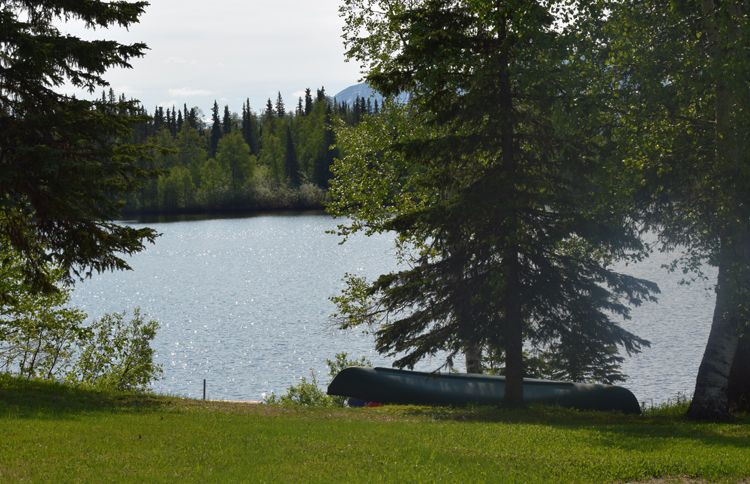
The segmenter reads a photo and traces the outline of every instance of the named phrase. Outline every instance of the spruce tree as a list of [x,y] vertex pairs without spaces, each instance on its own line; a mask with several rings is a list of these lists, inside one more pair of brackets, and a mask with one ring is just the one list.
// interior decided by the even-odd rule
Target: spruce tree
[[176,136],[178,129],[177,118],[177,114],[176,116],[177,111],[175,107],[173,106],[172,105],[171,114],[169,125],[170,132],[174,138]]
[[157,105],[154,110],[153,122],[153,126],[154,132],[158,132],[165,124],[165,117],[163,107]]
[[[144,12],[147,2],[74,2],[59,0],[4,2],[0,13],[0,31],[2,35],[2,66],[0,70],[0,206],[0,243],[9,245],[20,256],[23,276],[33,291],[54,291],[57,276],[49,273],[50,264],[60,266],[67,276],[86,275],[92,272],[128,268],[123,256],[143,250],[145,241],[153,241],[156,235],[153,230],[119,225],[111,221],[120,216],[125,197],[145,180],[149,172],[140,168],[135,160],[146,157],[146,150],[123,143],[131,138],[133,128],[144,121],[136,115],[142,111],[136,102],[98,101],[81,100],[58,92],[66,84],[92,92],[108,85],[103,76],[109,68],[129,68],[131,60],[144,54],[146,47],[143,43],[123,44],[116,41],[87,40],[61,32],[69,19],[90,27],[133,26]],[[0,289],[0,301],[7,303],[7,299]]]
[[353,103],[352,110],[352,115],[351,124],[357,124],[359,121],[361,117],[362,112],[361,111],[360,97],[358,96],[357,95]]
[[333,117],[332,108],[328,105],[324,120],[325,126],[323,140],[323,145],[320,153],[315,160],[313,170],[313,181],[322,188],[327,188],[329,181],[332,177],[331,172],[331,167],[335,159],[340,157],[340,153],[336,144],[336,139],[333,124]]
[[251,109],[249,99],[247,99],[243,109],[244,114],[243,117],[243,137],[250,149],[250,153],[257,156],[259,152],[259,136],[257,119]]
[[172,123],[173,125],[172,118],[172,114],[170,109],[169,106],[166,110],[165,117],[165,125],[170,134],[172,133]]
[[270,120],[274,118],[276,114],[275,113],[274,109],[273,104],[270,98],[267,101],[266,107],[264,113],[264,119],[266,120]]
[[199,125],[198,124],[198,117],[195,108],[191,108],[188,112],[187,118],[187,122],[190,127],[196,129],[198,129]]
[[[348,0],[343,6],[348,53],[367,68],[367,82],[388,97],[410,91],[413,103],[405,109],[393,107],[389,116],[367,117],[344,137],[344,156],[331,192],[342,212],[355,217],[353,226],[372,231],[396,230],[400,238],[425,249],[412,255],[409,266],[368,284],[353,281],[340,303],[344,324],[377,323],[377,347],[380,352],[403,355],[395,364],[408,367],[441,349],[454,355],[479,346],[501,357],[506,380],[505,404],[522,405],[529,350],[549,361],[562,361],[565,373],[575,378],[617,380],[618,347],[632,353],[648,343],[620,327],[611,314],[628,315],[630,305],[651,297],[655,284],[615,272],[610,261],[615,257],[637,256],[642,248],[629,203],[622,202],[628,192],[611,183],[621,170],[607,145],[597,88],[597,69],[589,64],[603,55],[593,46],[577,43],[579,22],[564,23],[558,15],[570,2],[564,0],[541,3],[529,0],[514,2]],[[613,370],[602,376],[595,371],[603,364]],[[584,16],[590,11],[577,3],[572,6]]]
[[230,111],[228,105],[225,105],[224,110],[222,126],[223,128],[223,135],[229,134],[232,130],[232,120]]
[[282,118],[286,115],[285,106],[280,92],[278,92],[275,108],[276,115],[280,118]]
[[210,157],[214,157],[218,148],[218,144],[222,136],[223,131],[221,121],[219,117],[219,107],[217,102],[215,100],[212,110],[212,123],[210,136],[209,141],[209,153]]
[[184,121],[182,111],[178,111],[177,122],[177,131],[181,131],[183,127]]
[[246,143],[248,139],[248,121],[247,104],[243,103],[242,109],[241,120],[241,132],[244,139]]
[[311,94],[311,90],[309,87],[305,89],[305,95],[304,114],[306,115],[310,115],[313,109],[313,100]]

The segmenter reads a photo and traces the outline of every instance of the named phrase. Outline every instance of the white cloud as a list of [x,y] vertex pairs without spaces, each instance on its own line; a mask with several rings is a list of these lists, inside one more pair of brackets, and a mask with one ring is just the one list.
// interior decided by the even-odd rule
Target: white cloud
[[213,92],[209,90],[202,89],[184,88],[169,88],[168,91],[170,97],[184,98],[193,97],[209,96],[213,94]]
[[165,108],[171,108],[171,107],[180,105],[180,103],[173,99],[166,101],[162,101],[158,103],[158,106]]
[[305,91],[303,90],[300,90],[293,92],[292,95],[295,99],[295,100],[300,97],[304,97],[305,95]]
[[[275,101],[279,90],[288,104],[295,103],[301,89],[325,86],[328,93],[332,94],[354,83],[360,76],[358,63],[344,63],[344,49],[340,37],[343,20],[338,16],[339,0],[211,0],[159,0],[151,3],[138,23],[130,29],[87,30],[81,25],[70,25],[71,34],[89,38],[107,38],[125,43],[144,42],[150,47],[143,58],[133,59],[133,69],[112,68],[105,77],[113,86],[128,86],[139,93],[128,94],[138,97],[146,106],[153,106],[164,100],[177,100],[190,106],[198,105],[208,112],[214,98],[225,97],[232,110],[239,110],[242,103],[249,98],[252,106],[257,109],[264,106],[267,97]],[[283,18],[284,28],[277,27]]]
[[197,60],[193,59],[187,59],[182,57],[176,56],[172,56],[167,58],[165,62],[168,64],[185,65],[197,65]]

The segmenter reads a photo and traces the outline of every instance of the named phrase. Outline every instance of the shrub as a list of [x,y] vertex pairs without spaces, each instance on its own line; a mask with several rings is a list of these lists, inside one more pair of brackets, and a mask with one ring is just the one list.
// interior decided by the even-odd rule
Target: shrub
[[95,387],[116,390],[145,390],[150,382],[158,379],[162,372],[161,367],[153,362],[154,351],[150,344],[156,334],[159,324],[153,320],[145,321],[139,310],[135,308],[132,319],[125,321],[126,313],[107,314],[90,326],[91,336],[82,346],[79,357],[67,377],[68,381]]
[[292,406],[303,406],[326,407],[336,406],[337,402],[318,386],[318,381],[313,371],[311,370],[310,382],[304,377],[301,378],[299,383],[288,388],[287,393],[277,397],[273,392],[264,402],[271,405]]
[[[292,406],[335,407],[345,407],[346,397],[336,396],[330,396],[319,386],[317,378],[311,369],[309,382],[305,377],[301,378],[299,383],[288,388],[286,394],[277,397],[273,392],[264,402],[271,405]],[[335,356],[333,360],[325,360],[329,370],[329,375],[332,380],[341,370],[347,367],[354,366],[372,366],[370,361],[363,357],[357,360],[349,360],[346,353],[340,353]]]

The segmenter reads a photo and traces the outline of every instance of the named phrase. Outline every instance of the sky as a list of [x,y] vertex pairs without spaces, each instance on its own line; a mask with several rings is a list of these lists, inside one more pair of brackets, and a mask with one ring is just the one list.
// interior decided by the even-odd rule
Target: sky
[[62,27],[63,31],[89,39],[100,38],[114,39],[122,43],[146,42],[150,49],[144,58],[134,60],[132,69],[111,69],[105,77],[117,93],[140,99],[150,112],[156,105],[197,106],[208,114],[215,98],[221,106],[228,104],[233,112],[241,111],[242,102],[249,97],[253,111],[261,111],[268,98],[276,99],[277,92],[281,92],[288,109],[292,109],[307,86],[314,91],[323,85],[330,96],[357,82],[361,78],[356,62],[345,62],[341,33],[343,23],[338,14],[338,0],[152,0],[139,24],[129,29],[85,30],[80,24],[70,23]]

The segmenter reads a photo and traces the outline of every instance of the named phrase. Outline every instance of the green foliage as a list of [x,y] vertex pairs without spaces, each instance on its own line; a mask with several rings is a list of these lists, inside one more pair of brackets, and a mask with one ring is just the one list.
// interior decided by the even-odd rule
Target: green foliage
[[208,158],[208,154],[205,145],[204,139],[196,129],[184,124],[183,128],[178,130],[174,146],[176,152],[175,163],[180,166],[190,169],[193,179],[193,183],[199,183],[200,179],[197,172],[198,167]]
[[162,372],[161,367],[153,362],[154,351],[150,345],[155,336],[159,326],[155,320],[146,321],[136,308],[131,319],[126,320],[126,313],[107,314],[87,328],[91,333],[91,337],[81,345],[79,357],[66,378],[67,381],[98,388],[126,391],[144,391],[150,383],[159,377]]
[[[309,382],[305,377],[301,378],[299,383],[288,388],[287,393],[278,397],[273,393],[265,399],[265,403],[271,405],[317,407],[345,407],[346,397],[336,396],[329,396],[319,385],[315,373],[311,370]],[[371,366],[371,362],[364,357],[356,360],[349,360],[347,353],[338,353],[333,360],[326,360],[331,380],[342,370],[348,367],[355,366]]]
[[[3,247],[3,263],[0,267],[2,292],[5,299],[0,302],[0,373],[13,373],[25,378],[39,378],[50,379],[57,378],[64,374],[79,342],[85,340],[88,334],[82,323],[86,316],[82,311],[67,307],[69,296],[69,289],[65,287],[49,294],[31,292],[23,277],[23,265],[19,258]],[[62,273],[58,270],[56,274],[58,284]]]
[[222,166],[222,168],[230,173],[231,181],[230,189],[234,191],[238,191],[251,181],[255,167],[255,157],[250,154],[250,148],[245,142],[240,132],[235,131],[223,136],[219,142],[216,155],[216,159]]
[[[159,171],[159,179],[150,181],[128,199],[126,210],[131,213],[148,212],[174,212],[273,209],[316,209],[322,207],[333,161],[341,153],[336,146],[336,136],[332,126],[339,119],[352,122],[344,106],[337,107],[320,91],[317,100],[310,98],[308,108],[279,116],[272,102],[266,107],[269,115],[260,116],[252,111],[248,101],[243,103],[241,116],[234,114],[225,105],[223,121],[216,101],[212,109],[212,125],[207,128],[200,122],[197,108],[178,112],[175,108],[156,107],[152,120],[139,124],[139,131],[145,133],[138,141],[146,144],[149,156],[140,160],[142,169]],[[183,169],[189,170],[193,185],[187,182]],[[219,168],[213,163],[209,159],[217,161]]]
[[267,397],[265,401],[269,405],[296,406],[330,407],[335,406],[334,399],[326,394],[324,390],[319,387],[317,378],[312,370],[310,376],[310,382],[304,377],[301,378],[299,383],[288,388],[286,394],[277,397],[274,393]]
[[127,195],[152,173],[138,166],[137,159],[145,157],[145,146],[128,145],[134,126],[142,121],[140,108],[133,102],[113,98],[97,101],[84,101],[54,92],[66,83],[89,90],[107,85],[102,75],[111,67],[130,67],[131,60],[143,55],[146,45],[138,43],[127,45],[113,41],[87,40],[59,31],[65,20],[79,20],[88,27],[133,26],[144,12],[147,2],[71,2],[55,0],[5,2],[0,15],[0,29],[3,33],[3,67],[0,71],[0,126],[0,236],[15,248],[24,262],[24,274],[34,291],[54,291],[54,276],[44,270],[52,264],[81,277],[95,271],[128,268],[123,256],[142,250],[145,241],[153,241],[156,234],[153,230],[125,227],[109,222],[119,215]]
[[396,217],[419,210],[429,203],[433,191],[421,180],[430,175],[418,165],[409,162],[399,147],[420,138],[429,136],[430,132],[417,118],[415,113],[406,106],[390,103],[384,107],[379,116],[369,117],[356,127],[350,127],[342,123],[336,126],[338,144],[347,155],[335,160],[331,168],[334,177],[330,182],[330,200],[326,206],[327,211],[337,217],[350,216],[353,220],[347,225],[341,225],[338,230],[344,235],[360,230],[369,235],[388,230],[387,223]]
[[193,198],[195,194],[195,187],[192,180],[192,176],[188,168],[181,166],[173,166],[165,176],[161,176],[158,181],[157,187],[160,198],[160,205],[168,209],[178,209],[190,207],[194,204]]
[[337,131],[344,156],[334,166],[331,213],[353,219],[340,233],[396,231],[407,268],[381,277],[364,287],[359,283],[337,300],[343,325],[366,324],[376,328],[377,350],[400,358],[394,364],[408,368],[427,355],[446,350],[450,357],[478,346],[503,358],[510,401],[520,402],[525,345],[576,379],[619,379],[617,347],[630,353],[649,343],[622,329],[611,315],[629,316],[629,307],[651,299],[656,285],[612,271],[615,258],[638,258],[644,253],[621,166],[610,150],[611,136],[602,102],[603,81],[600,45],[590,41],[589,28],[602,18],[587,2],[469,2],[349,0],[342,7],[348,56],[364,65],[369,83],[389,97],[408,91],[412,101],[406,108],[386,107],[375,120],[367,116],[356,128]]
[[267,168],[272,180],[279,184],[286,184],[284,172],[284,159],[285,151],[281,136],[272,129],[274,125],[275,121],[272,119],[264,123],[262,142],[259,158],[259,164]]
[[17,254],[5,247],[0,246],[2,250],[2,288],[5,298],[0,303],[0,373],[12,374],[27,379],[61,380],[94,387],[123,390],[142,390],[162,372],[153,362],[153,351],[150,346],[159,325],[154,321],[145,322],[137,309],[131,320],[126,322],[123,314],[107,315],[89,325],[85,324],[86,313],[69,306],[69,287],[63,282],[61,270],[49,271],[57,277],[58,290],[48,294],[32,292],[23,276],[23,264]]
[[243,138],[248,145],[252,154],[257,155],[259,151],[259,137],[257,117],[253,113],[250,106],[249,98],[243,106],[241,130]]
[[750,166],[748,162],[750,121],[748,113],[750,65],[747,56],[737,55],[737,49],[750,42],[750,5],[739,1],[667,2],[605,2],[610,15],[605,37],[611,46],[608,62],[611,75],[616,76],[617,93],[612,97],[614,108],[621,114],[616,118],[619,147],[640,184],[639,197],[647,225],[659,232],[661,245],[668,249],[678,247],[684,255],[671,266],[704,277],[700,267],[707,262],[718,267],[716,306],[709,339],[699,371],[691,413],[696,418],[727,418],[729,410],[727,395],[728,379],[741,334],[746,334],[750,314]]
[[291,128],[288,125],[285,140],[286,138],[286,143],[284,163],[285,176],[289,183],[293,187],[299,187],[301,183],[300,170],[297,153],[292,134]]
[[199,169],[200,185],[197,196],[198,202],[207,206],[221,206],[230,192],[231,182],[231,174],[228,167],[211,158],[205,161]]
[[313,181],[319,186],[327,188],[332,175],[331,168],[335,160],[340,157],[340,151],[336,144],[336,137],[333,125],[333,120],[329,109],[325,118],[325,129],[323,135],[323,152],[318,154],[314,160],[313,173]]
[[209,155],[213,157],[215,156],[218,148],[218,144],[223,132],[221,121],[219,117],[219,107],[217,102],[215,100],[212,110],[212,120],[209,144]]

